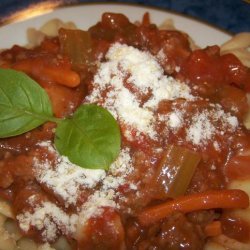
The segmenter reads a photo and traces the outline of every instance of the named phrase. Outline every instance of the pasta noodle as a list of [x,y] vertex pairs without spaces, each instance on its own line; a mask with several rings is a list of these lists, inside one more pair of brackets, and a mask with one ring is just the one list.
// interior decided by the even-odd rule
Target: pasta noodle
[[[22,236],[19,229],[18,228],[15,221],[1,214],[0,215],[0,250],[56,250],[67,250],[67,245],[66,243],[62,243],[56,244],[57,248],[53,248],[48,245],[50,244],[38,244],[36,243],[32,240]],[[65,248],[63,247],[66,246]]]
[[53,244],[53,247],[57,250],[71,250],[71,247],[68,242],[66,238],[64,237],[60,237],[57,241],[57,242]]
[[17,242],[17,245],[18,249],[23,250],[28,250],[26,249],[33,250],[37,250],[37,244],[32,240],[27,238],[23,238]]
[[224,235],[220,235],[220,236],[213,238],[213,240],[208,243],[204,250],[241,250],[249,250],[250,246],[250,244],[243,243],[236,240],[228,237]]
[[19,229],[16,221],[12,219],[8,218],[5,222],[3,226],[6,232],[8,232],[9,235],[16,241],[17,241],[22,238],[22,235]]
[[8,202],[1,199],[0,200],[0,214],[1,214],[9,218],[13,218],[14,220],[14,216],[12,212],[10,204]]
[[244,124],[248,130],[249,128],[250,130],[250,94],[247,94],[248,102],[249,110],[244,120]]
[[[245,179],[245,180],[240,179],[238,180],[234,180],[229,184],[229,188],[236,189],[234,188],[240,189],[244,191],[249,195],[250,195],[250,181],[249,179]],[[241,209],[237,210],[237,209],[231,212],[232,215],[235,215],[235,217],[243,219],[246,221],[250,222],[250,208],[246,208],[248,209]]]
[[245,66],[250,67],[250,33],[248,32],[244,32],[236,35],[230,40],[223,44],[222,43],[221,50],[221,55],[231,53],[238,57]]
[[211,240],[208,242],[207,243],[204,248],[204,250],[227,250],[224,246],[212,240]]
[[28,48],[29,47],[33,47],[39,45],[45,37],[46,36],[54,37],[54,36],[58,35],[58,31],[60,28],[71,29],[76,29],[76,25],[72,22],[64,22],[59,19],[52,19],[44,24],[39,30],[33,28],[29,28],[27,31]]
[[[47,244],[38,244],[33,241],[33,240],[23,237],[17,225],[12,212],[11,210],[11,206],[6,201],[2,200],[0,202],[0,250],[54,250],[54,248],[52,248]],[[55,243],[56,250],[69,250],[67,242],[66,243],[64,239],[59,239],[57,243]]]
[[163,29],[168,30],[176,30],[176,28],[174,24],[174,21],[171,19],[166,19],[163,23],[159,25],[159,29],[165,30]]

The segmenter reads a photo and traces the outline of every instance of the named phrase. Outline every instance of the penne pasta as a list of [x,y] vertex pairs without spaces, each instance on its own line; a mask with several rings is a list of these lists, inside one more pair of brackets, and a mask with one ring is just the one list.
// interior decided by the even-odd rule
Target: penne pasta
[[244,32],[234,35],[232,39],[228,41],[221,45],[221,51],[223,52],[235,50],[240,49],[245,49],[249,48],[250,44],[250,32]]

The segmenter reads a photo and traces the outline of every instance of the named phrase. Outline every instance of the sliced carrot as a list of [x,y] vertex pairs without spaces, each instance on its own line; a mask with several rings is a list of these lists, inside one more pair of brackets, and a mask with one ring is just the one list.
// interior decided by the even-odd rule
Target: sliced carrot
[[54,65],[48,65],[47,61],[41,58],[35,58],[33,59],[26,59],[16,62],[12,67],[13,69],[22,71],[33,76],[38,79],[42,77],[42,78],[58,84],[73,88],[74,87],[78,86],[80,83],[80,76],[74,71],[67,67],[62,67]]
[[206,226],[204,229],[205,234],[207,235],[205,236],[212,237],[217,236],[222,234],[222,226],[220,221],[214,221],[212,222],[207,225]]
[[173,200],[148,208],[141,212],[138,216],[138,220],[141,225],[146,226],[156,222],[164,218],[169,216],[173,213],[179,211],[177,212],[187,213],[207,209],[224,208],[228,209],[239,208],[247,208],[249,205],[249,197],[243,190],[216,190],[208,191],[203,193],[193,194],[188,195],[179,197]]
[[63,85],[72,88],[78,86],[80,83],[80,79],[79,75],[75,72],[69,69],[64,69],[53,67],[55,68],[44,68],[43,71],[44,74],[50,77],[55,83]]

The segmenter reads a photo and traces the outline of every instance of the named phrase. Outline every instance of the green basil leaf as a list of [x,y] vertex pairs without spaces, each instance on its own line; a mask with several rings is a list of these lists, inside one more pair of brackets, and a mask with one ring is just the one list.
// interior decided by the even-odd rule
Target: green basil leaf
[[86,105],[82,105],[74,114],[72,118],[61,121],[58,125],[56,132],[55,145],[60,154],[68,157],[70,161],[84,168],[97,169],[108,169],[110,165],[118,156],[120,149],[121,140],[119,127],[116,121],[110,113],[103,108],[93,104],[88,104]]
[[47,121],[53,119],[52,107],[48,96],[44,89],[24,73],[9,69],[0,69],[0,138],[8,137],[18,135],[24,133],[33,129],[37,127]]
[[56,147],[60,154],[68,157],[70,161],[84,168],[100,169],[108,169],[110,165],[118,156],[120,149],[121,140],[119,127],[116,121],[110,113],[103,108],[93,104],[83,105],[74,113],[72,117],[63,120],[53,117],[52,106],[46,91],[24,73],[8,69],[0,69],[0,138],[13,136],[21,134],[31,130],[47,121],[52,121],[57,123],[55,143]]

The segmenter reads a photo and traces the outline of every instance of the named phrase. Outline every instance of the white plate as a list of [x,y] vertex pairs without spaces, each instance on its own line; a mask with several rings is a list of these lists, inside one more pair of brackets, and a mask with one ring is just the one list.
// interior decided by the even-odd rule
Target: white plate
[[116,12],[125,14],[132,21],[140,20],[145,12],[149,12],[153,23],[160,24],[167,18],[172,18],[177,29],[183,30],[190,35],[199,46],[204,47],[208,45],[221,44],[230,38],[230,35],[209,25],[184,16],[161,10],[148,7],[144,7],[131,5],[115,4],[84,4],[80,5],[60,8],[55,10],[50,13],[39,16],[15,23],[9,24],[0,28],[1,48],[8,48],[15,44],[24,45],[26,44],[26,32],[27,28],[32,27],[39,28],[47,21],[54,18],[59,18],[64,21],[72,21],[81,29],[86,29],[97,22],[100,19],[103,12]]

